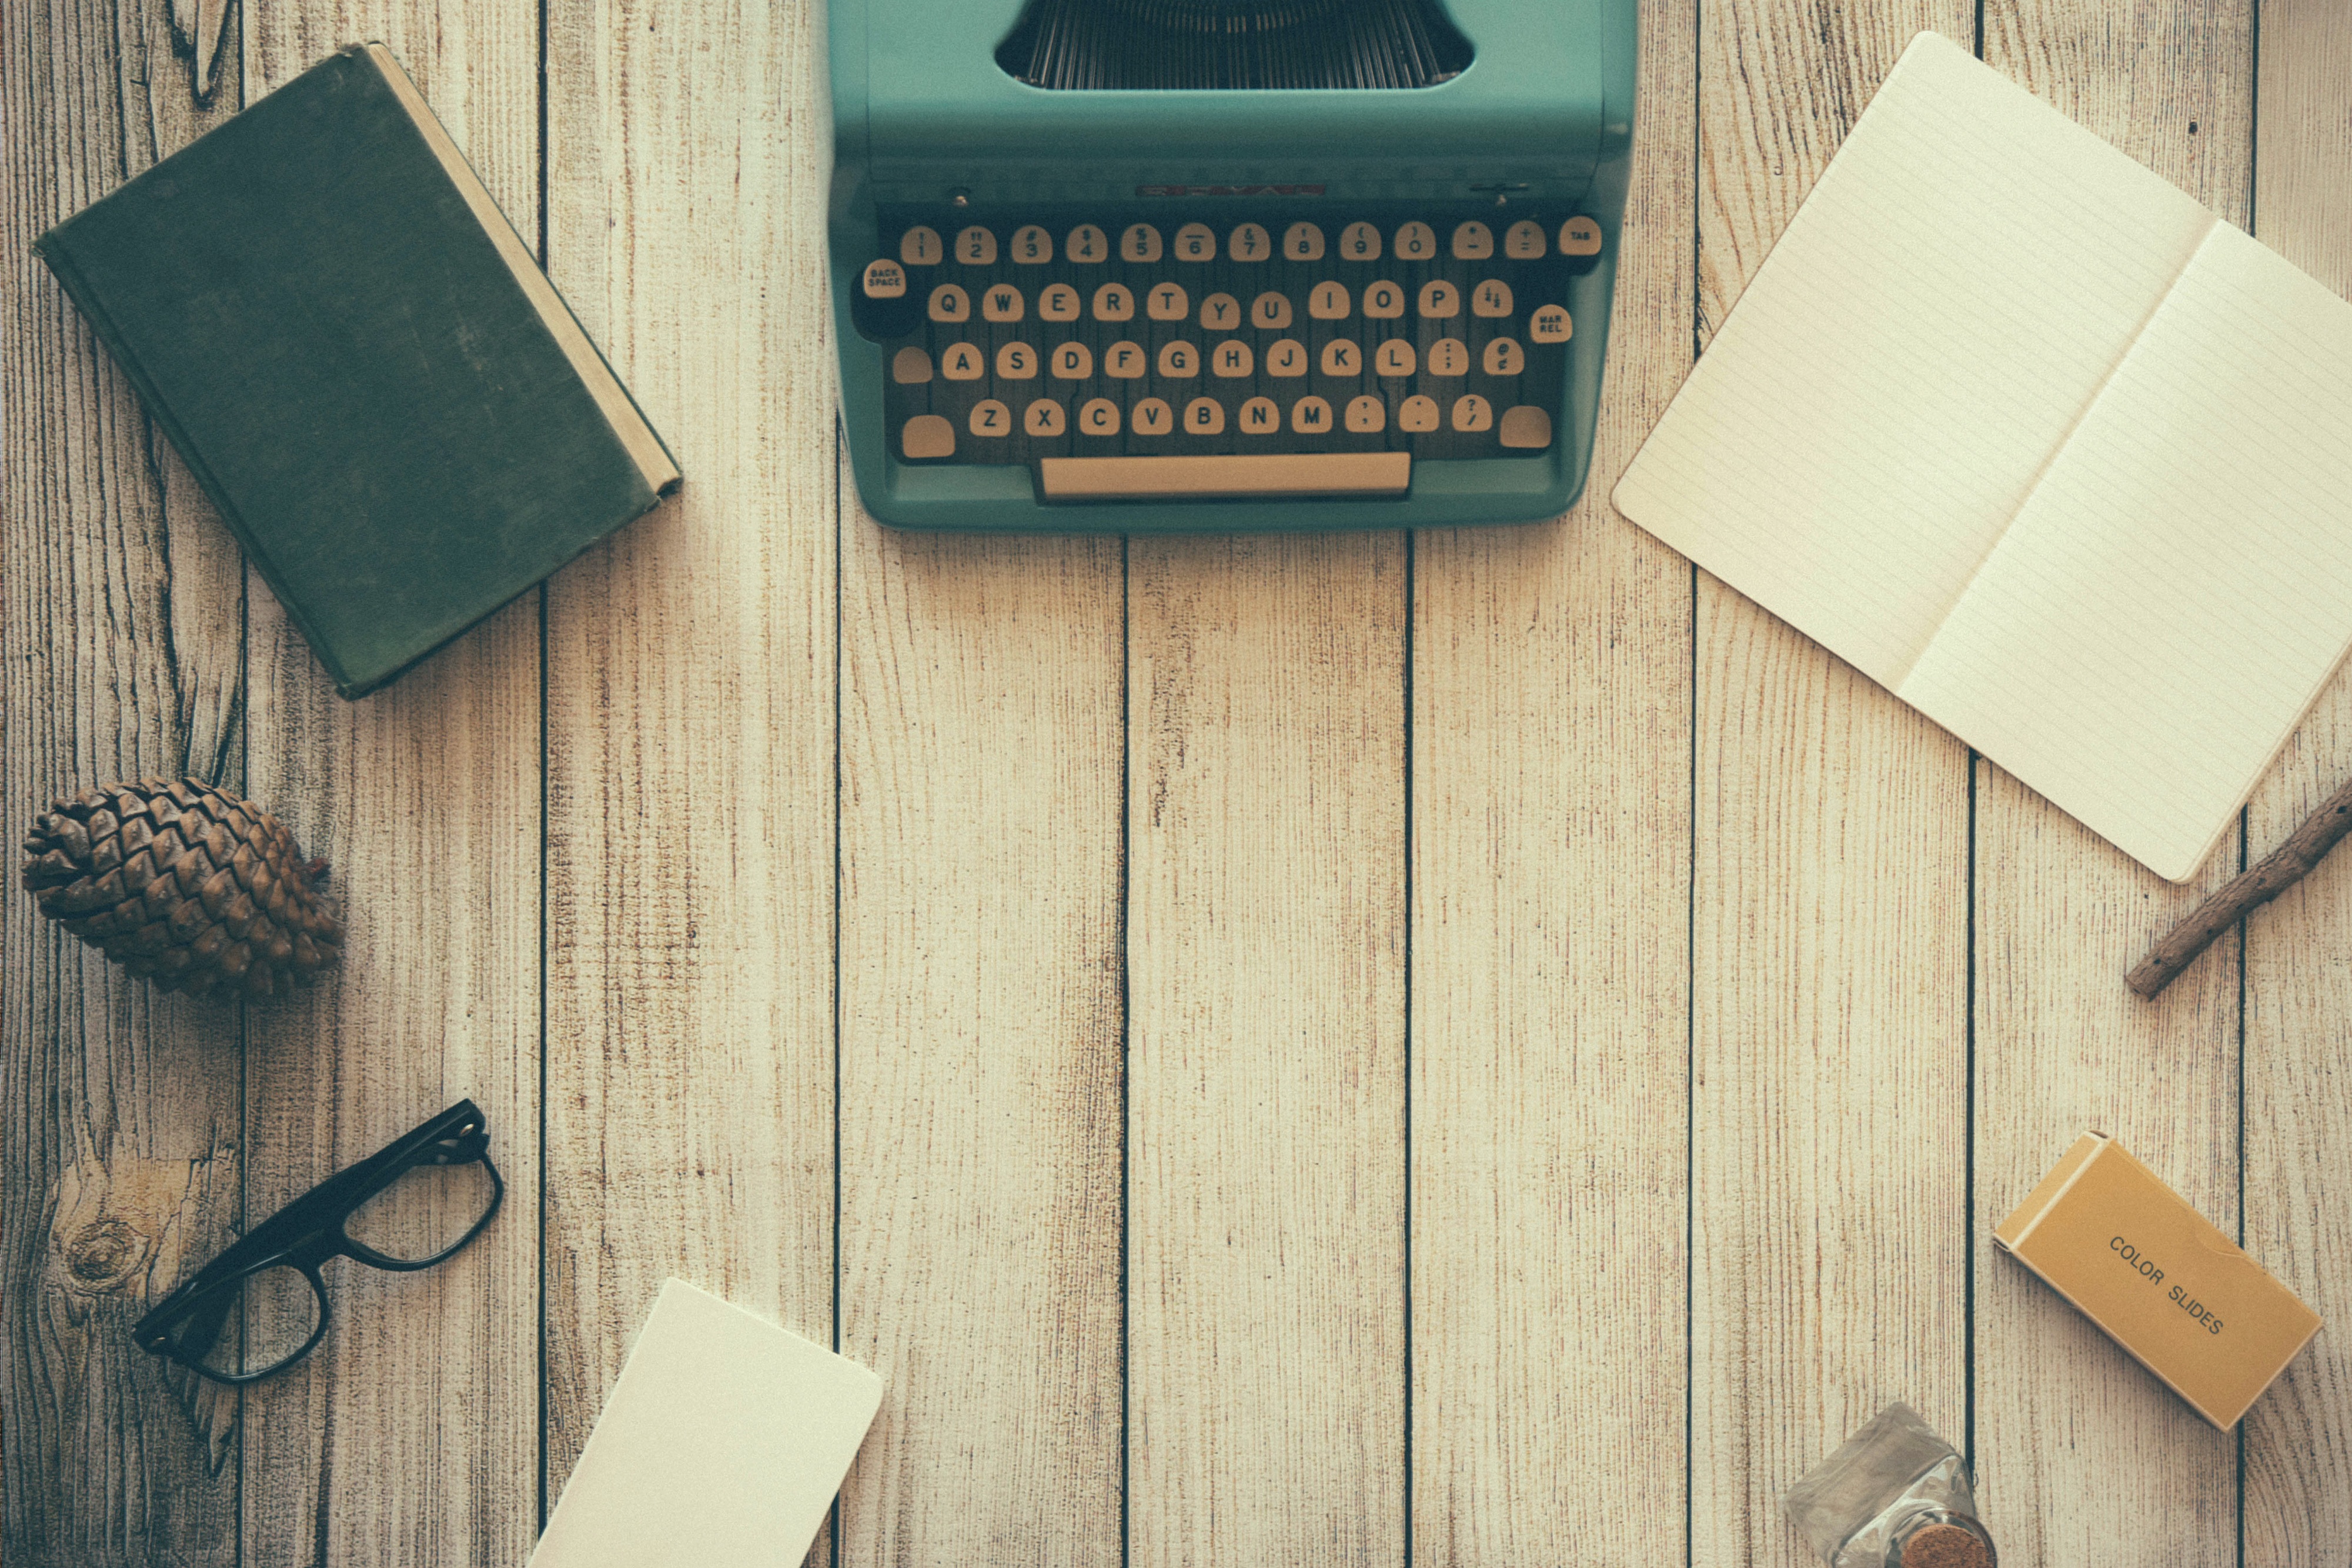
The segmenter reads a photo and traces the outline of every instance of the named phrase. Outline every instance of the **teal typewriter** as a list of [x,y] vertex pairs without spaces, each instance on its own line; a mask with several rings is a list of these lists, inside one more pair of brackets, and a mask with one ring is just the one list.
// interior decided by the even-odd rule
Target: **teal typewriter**
[[884,523],[916,528],[1150,531],[1445,526],[1549,518],[1575,501],[1590,464],[1630,159],[1637,0],[832,0],[827,23],[835,158],[827,215],[845,437],[864,503]]

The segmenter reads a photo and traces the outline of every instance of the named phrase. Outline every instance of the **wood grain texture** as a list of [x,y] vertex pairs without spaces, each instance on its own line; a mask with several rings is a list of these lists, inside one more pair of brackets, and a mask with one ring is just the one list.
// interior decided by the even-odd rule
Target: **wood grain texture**
[[[2329,1326],[2247,1416],[2243,1429],[2243,1568],[2352,1562],[2352,1346],[2342,1326],[2352,1320],[2352,1282],[2346,1267],[2352,1234],[2336,1176],[2352,1162],[2352,1073],[2342,1047],[2352,1020],[2352,859],[2341,851],[2246,925],[2242,1176],[2244,1246],[2323,1315]],[[2352,233],[2347,232],[2345,195],[2352,187],[2352,10],[2333,0],[2273,0],[2261,7],[2254,233],[2338,292],[2352,298]],[[2352,776],[2352,685],[2339,673],[2251,804],[2248,847],[2259,855],[2290,833],[2302,814]]]
[[[1966,1033],[1968,760],[1963,747],[1841,661],[1701,572],[1696,589],[1696,861],[1693,878],[1692,1561],[1800,1564],[1808,1553],[1779,1506],[1787,1487],[1887,1402],[1903,1399],[1957,1441],[1966,1417]],[[1699,318],[1706,331],[1717,324],[1914,34],[1932,26],[1968,42],[1973,9],[1949,1],[1832,7],[1790,0],[1746,0],[1700,9]]]
[[548,13],[547,114],[551,276],[681,464],[683,492],[551,580],[547,592],[546,1500],[554,1500],[664,1278],[674,1273],[820,1341],[832,1340],[835,570],[831,345],[826,327],[810,18],[805,8],[740,0],[609,0]]
[[[1979,762],[1976,846],[1976,1456],[1984,1501],[2000,1531],[2005,1563],[2161,1562],[2184,1567],[2235,1562],[2237,1502],[2233,1447],[2013,1261],[1981,1241],[2085,1127],[2111,1133],[2227,1231],[2236,1226],[2237,971],[2234,942],[2219,946],[2154,1003],[2127,990],[2121,977],[2155,939],[2241,868],[2236,833],[2189,888],[2167,884],[1989,763]],[[2098,0],[1990,0],[1984,9],[1986,60],[2234,221],[2244,221],[2249,190],[2252,45],[2242,8],[2149,5],[2125,28]]]
[[1691,365],[1696,5],[1645,8],[1635,151],[1598,445],[1583,499],[1558,526],[1423,532],[1417,539],[1412,681],[1412,1322],[1414,1563],[1434,1568],[1500,1568],[1587,1560],[1682,1562],[1685,1531],[1690,733],[1690,565],[1613,513],[1609,491]]
[[1129,768],[1130,1563],[1156,1568],[1235,1557],[1304,1564],[1401,1562],[1405,1542],[1405,666],[1406,548],[1398,535],[1135,540],[1130,547]]
[[240,1216],[242,1017],[236,1005],[158,996],[43,921],[16,884],[16,845],[35,810],[87,784],[184,770],[241,786],[243,579],[237,549],[30,246],[37,235],[216,123],[173,66],[168,19],[152,9],[60,3],[16,6],[0,34],[0,813],[9,871],[0,903],[0,1331],[7,1350],[0,1384],[0,1559],[16,1568],[226,1564],[237,1559],[236,1400],[133,1349],[127,1329],[148,1305],[228,1239]]
[[1122,549],[1118,539],[1011,539],[897,533],[866,517],[844,466],[839,1296],[843,1349],[886,1378],[884,1407],[843,1500],[843,1563],[1116,1565],[1121,1555],[1123,1055],[1120,822],[1124,762]]
[[[250,582],[249,780],[313,855],[327,857],[351,935],[338,981],[281,1007],[252,1009],[247,1089],[247,1207],[264,1216],[464,1096],[483,1109],[508,1197],[495,1224],[459,1257],[421,1274],[383,1273],[346,1260],[328,1270],[334,1321],[328,1341],[304,1364],[248,1397],[244,1498],[246,1563],[520,1563],[535,1536],[538,1475],[541,802],[539,595],[533,591],[373,698],[344,703],[258,577]],[[257,99],[352,38],[389,45],[527,241],[538,235],[538,8],[514,0],[436,5],[388,3],[257,9],[247,22],[247,96]]]

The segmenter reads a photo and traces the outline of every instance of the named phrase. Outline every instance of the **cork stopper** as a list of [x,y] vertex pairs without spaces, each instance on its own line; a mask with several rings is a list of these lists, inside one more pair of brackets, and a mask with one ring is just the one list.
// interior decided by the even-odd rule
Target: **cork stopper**
[[1900,1568],[1990,1568],[1992,1558],[1985,1544],[1973,1533],[1955,1524],[1937,1522],[1917,1531],[1903,1545]]

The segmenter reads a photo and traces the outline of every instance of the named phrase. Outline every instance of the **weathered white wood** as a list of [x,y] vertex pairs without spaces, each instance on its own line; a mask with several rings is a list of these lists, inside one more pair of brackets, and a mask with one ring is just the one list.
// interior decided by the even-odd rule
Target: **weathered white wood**
[[1564,522],[1530,528],[1427,531],[1417,538],[1412,684],[1412,1182],[1413,1562],[1435,1568],[1485,1568],[1597,1560],[1683,1561],[1686,1300],[1691,567],[1613,514],[1609,491],[1691,364],[1696,5],[1675,3],[1645,9],[1635,151],[1598,446],[1583,499]]
[[547,13],[547,116],[551,275],[680,462],[683,493],[553,579],[547,591],[546,1499],[552,1504],[665,1276],[677,1274],[824,1343],[832,1339],[835,567],[831,373],[807,8],[739,0],[608,0]]
[[886,1377],[884,1408],[843,1501],[840,1552],[844,1564],[971,1562],[1108,1566],[1119,1563],[1122,1410],[1120,1250],[1124,1050],[1121,972],[1122,550],[1118,539],[1013,539],[897,533],[865,516],[843,465],[840,1304],[842,1348]]
[[1405,1552],[1405,769],[1403,681],[1407,578],[1402,538],[1359,536],[1142,540],[1130,544],[1129,1304],[1130,1563],[1162,1568],[1224,1560],[1367,1565],[1401,1561]]
[[[2352,855],[2342,851],[2249,923],[2244,938],[2243,1244],[2317,1310],[2330,1325],[2243,1423],[2243,1562],[2246,1568],[2285,1568],[2352,1560],[2352,1349],[2342,1326],[2352,1320],[2352,1285],[2342,1262],[2352,1241],[2339,1180],[2352,1156],[2352,1092],[2347,1092],[2344,1042],[2352,1027]],[[2333,287],[2352,298],[2352,234],[2346,229],[2346,193],[2352,189],[2352,11],[2335,0],[2272,0],[2259,10],[2260,68],[2253,214],[2257,235]],[[2251,804],[2249,852],[2266,853],[2352,771],[2352,687],[2340,674]]]
[[[1692,1554],[1696,1563],[1804,1563],[1808,1553],[1779,1507],[1786,1487],[1888,1401],[1904,1399],[1958,1442],[1965,1425],[1968,753],[1888,693],[1702,572],[1696,597],[1696,860],[1693,881]],[[1913,35],[1928,26],[1969,40],[1973,8],[1951,0],[1886,0],[1829,11],[1790,0],[1700,7],[1699,313],[1703,332],[1718,324]]]
[[[2237,966],[2234,944],[2222,944],[2152,1004],[2127,990],[2120,977],[2158,935],[2240,866],[2234,832],[2191,888],[2172,888],[1989,763],[1979,762],[1976,844],[1976,1454],[1984,1502],[2000,1526],[2005,1558],[2055,1563],[2110,1561],[2219,1564],[2236,1560],[2236,1479],[2232,1447],[2065,1304],[1983,1239],[2086,1126],[2111,1132],[2226,1229],[2236,1224]],[[2145,29],[2118,29],[2098,0],[1995,0],[1985,7],[1985,58],[2233,220],[2245,218],[2252,116],[2248,18],[2236,7],[2181,7]]]
[[27,1568],[232,1563],[237,1558],[236,1400],[133,1349],[127,1331],[144,1308],[229,1239],[239,1213],[241,1017],[234,1004],[161,998],[44,921],[16,885],[17,840],[47,800],[89,784],[184,770],[241,785],[242,567],[236,546],[31,247],[36,236],[217,122],[224,110],[200,110],[172,56],[168,18],[151,7],[15,6],[0,28],[0,814],[7,871],[0,908],[0,1323],[6,1361],[0,1377],[0,1561]]
[[[420,1274],[386,1274],[347,1261],[329,1268],[334,1328],[310,1360],[247,1401],[243,1505],[246,1563],[520,1563],[535,1535],[539,1453],[539,1109],[541,854],[540,603],[534,591],[373,697],[342,702],[257,575],[250,582],[249,777],[256,797],[281,815],[310,854],[327,857],[349,931],[342,975],[299,999],[250,1009],[247,1204],[260,1218],[464,1096],[484,1111],[508,1197],[494,1226],[457,1259]],[[538,237],[538,8],[527,0],[258,7],[245,23],[247,98],[257,98],[355,37],[387,43],[529,244]]]

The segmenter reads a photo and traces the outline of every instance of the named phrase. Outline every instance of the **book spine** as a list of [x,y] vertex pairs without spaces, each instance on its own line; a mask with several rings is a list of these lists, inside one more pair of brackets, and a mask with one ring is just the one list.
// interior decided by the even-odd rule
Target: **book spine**
[[[314,652],[325,646],[288,593],[268,557],[263,552],[190,438],[104,309],[100,296],[84,280],[67,240],[54,228],[36,240],[33,247],[133,388],[147,415],[163,433],[242,549]],[[341,690],[346,684],[346,675],[320,658]]]

